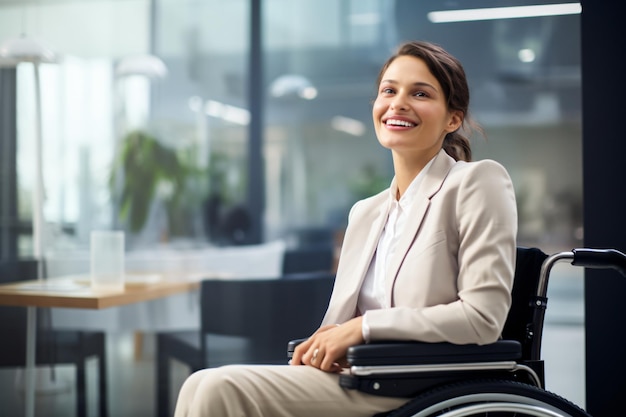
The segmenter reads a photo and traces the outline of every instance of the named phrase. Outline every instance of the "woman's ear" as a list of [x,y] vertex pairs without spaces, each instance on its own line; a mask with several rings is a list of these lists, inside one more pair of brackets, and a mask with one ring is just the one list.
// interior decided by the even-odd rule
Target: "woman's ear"
[[450,114],[450,118],[448,124],[448,128],[446,129],[448,133],[453,132],[460,128],[463,122],[464,116],[463,112],[456,110],[457,111],[452,111]]

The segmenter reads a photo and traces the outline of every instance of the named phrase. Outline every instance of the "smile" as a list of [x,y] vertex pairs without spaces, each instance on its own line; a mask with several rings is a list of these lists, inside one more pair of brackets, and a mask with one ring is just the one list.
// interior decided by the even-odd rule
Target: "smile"
[[408,121],[395,119],[389,119],[384,122],[388,126],[395,126],[408,127],[412,127],[416,126],[416,124]]

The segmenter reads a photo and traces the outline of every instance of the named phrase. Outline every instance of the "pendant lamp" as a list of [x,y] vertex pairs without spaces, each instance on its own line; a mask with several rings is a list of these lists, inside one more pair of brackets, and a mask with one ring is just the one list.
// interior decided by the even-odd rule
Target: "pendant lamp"
[[120,60],[115,70],[117,76],[121,77],[133,75],[140,75],[145,76],[151,79],[163,79],[167,74],[167,68],[164,62],[157,56],[150,54],[140,54],[126,57]]
[[22,62],[41,63],[56,63],[58,58],[56,54],[49,47],[38,41],[23,34],[22,36],[7,39],[0,44],[0,66],[15,66]]

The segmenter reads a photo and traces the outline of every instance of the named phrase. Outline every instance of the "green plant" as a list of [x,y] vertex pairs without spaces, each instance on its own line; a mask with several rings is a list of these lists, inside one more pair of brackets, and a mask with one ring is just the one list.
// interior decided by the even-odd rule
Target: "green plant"
[[118,215],[121,220],[126,221],[131,232],[139,232],[146,224],[152,203],[157,197],[163,200],[167,210],[170,226],[180,224],[180,219],[186,218],[184,211],[193,202],[189,200],[200,200],[204,197],[189,189],[205,178],[204,171],[190,161],[189,154],[185,154],[163,144],[154,136],[145,131],[138,130],[127,133],[115,158],[109,181],[110,190],[118,206]]

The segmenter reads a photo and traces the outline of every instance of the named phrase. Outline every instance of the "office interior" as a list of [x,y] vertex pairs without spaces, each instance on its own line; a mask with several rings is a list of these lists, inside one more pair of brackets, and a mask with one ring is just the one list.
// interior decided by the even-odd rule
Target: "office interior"
[[[111,0],[0,0],[0,41],[24,36],[35,39],[55,56],[39,65],[38,82],[30,62],[0,67],[0,160],[0,258],[30,259],[36,251],[32,222],[37,209],[36,139],[40,130],[43,195],[43,253],[60,272],[72,270],[74,257],[86,258],[91,230],[124,230],[128,254],[155,251],[173,253],[282,242],[289,248],[310,243],[306,237],[317,236],[316,244],[329,244],[338,250],[351,204],[388,186],[392,176],[391,155],[378,145],[370,119],[378,69],[399,42],[413,38],[438,42],[463,62],[470,82],[472,115],[485,129],[486,137],[473,136],[474,159],[496,159],[508,169],[515,186],[519,216],[519,245],[540,247],[548,254],[584,245],[583,192],[583,116],[580,12],[547,16],[442,22],[433,21],[433,11],[565,3],[534,0],[443,2],[432,0],[233,0],[229,1]],[[549,388],[585,407],[585,339],[584,271],[563,266],[552,277],[544,347]],[[154,415],[154,341],[150,332],[112,331],[107,334],[111,415]],[[131,165],[148,179],[132,182],[132,172],[121,172],[128,145],[156,145],[177,162],[169,171],[158,158]],[[73,411],[74,393],[71,388],[39,397],[38,415],[67,415]],[[16,411],[23,406],[20,394],[20,370],[0,370],[3,402]],[[138,211],[128,214],[122,192],[124,186],[134,187],[129,195]],[[174,388],[180,385],[188,370],[176,367]],[[59,379],[74,377],[64,366],[55,366]],[[95,388],[90,385],[89,412],[95,415]],[[39,87],[41,111],[36,110]],[[131,390],[129,401],[121,399]]]

